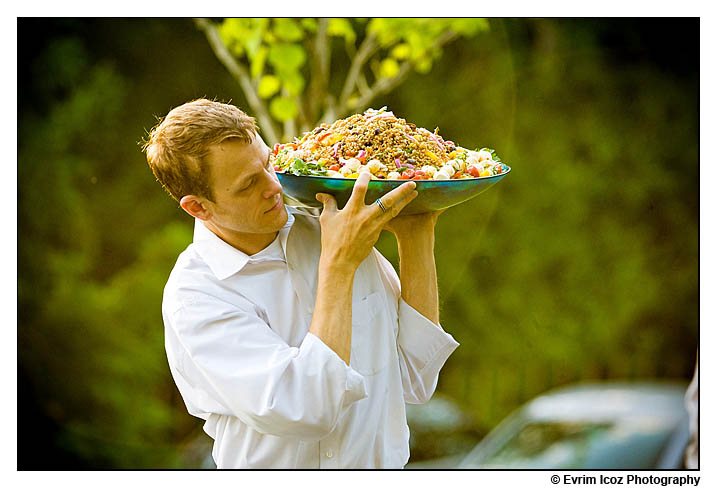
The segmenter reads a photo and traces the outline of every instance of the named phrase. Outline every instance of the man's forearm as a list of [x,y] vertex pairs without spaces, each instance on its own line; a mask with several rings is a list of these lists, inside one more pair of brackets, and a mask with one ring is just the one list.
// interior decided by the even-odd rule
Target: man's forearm
[[404,301],[435,324],[439,324],[439,307],[438,290],[434,251],[434,231],[433,224],[413,228],[410,233],[401,234],[397,235],[400,264],[401,295]]
[[314,311],[309,332],[315,335],[334,351],[349,365],[350,361],[352,324],[352,297],[354,272],[338,268],[332,264],[320,259],[318,274],[317,292]]
[[370,178],[369,174],[362,173],[356,180],[351,196],[343,208],[338,211],[336,199],[328,194],[320,193],[315,196],[324,205],[319,221],[321,228],[321,253],[319,261],[317,296],[310,331],[321,339],[348,364],[350,363],[352,324],[351,325],[353,280],[358,266],[368,256],[377,240],[382,229],[390,219],[417,196],[416,182],[406,182],[382,196],[383,202],[393,210],[389,213],[383,212],[375,205],[365,205],[365,197]]

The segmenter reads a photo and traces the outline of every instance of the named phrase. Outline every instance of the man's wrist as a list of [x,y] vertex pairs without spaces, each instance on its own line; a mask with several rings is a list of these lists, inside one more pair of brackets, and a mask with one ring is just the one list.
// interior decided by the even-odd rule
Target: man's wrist
[[335,281],[347,280],[349,283],[353,283],[353,278],[358,267],[343,260],[332,257],[326,257],[322,254],[319,261],[318,267],[319,277],[331,277]]
[[400,216],[389,222],[387,228],[399,239],[404,240],[421,237],[422,240],[429,235],[433,236],[437,219],[438,216],[431,214],[424,214],[422,215],[408,216],[404,217]]
[[400,253],[403,250],[419,249],[428,248],[433,250],[435,238],[434,227],[433,225],[420,225],[415,227],[407,228],[403,230],[397,230],[395,234]]

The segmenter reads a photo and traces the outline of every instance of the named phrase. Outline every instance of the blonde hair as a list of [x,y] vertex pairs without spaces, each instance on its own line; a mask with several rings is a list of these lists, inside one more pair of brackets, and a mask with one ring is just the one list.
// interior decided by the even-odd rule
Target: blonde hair
[[235,106],[206,99],[197,99],[172,109],[149,133],[142,149],[146,154],[148,164],[155,176],[171,197],[178,201],[185,195],[197,195],[213,201],[214,197],[210,183],[210,170],[205,160],[210,147],[232,137],[251,145],[258,131],[255,119],[247,115]]

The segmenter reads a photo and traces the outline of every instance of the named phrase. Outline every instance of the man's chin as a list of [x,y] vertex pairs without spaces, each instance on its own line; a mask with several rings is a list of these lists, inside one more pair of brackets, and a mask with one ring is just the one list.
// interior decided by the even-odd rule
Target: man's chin
[[285,225],[288,220],[288,213],[283,203],[279,208],[275,210],[268,214],[268,216],[273,214],[272,225],[275,231],[279,230]]
[[280,209],[278,209],[278,211],[279,217],[282,223],[281,226],[284,226],[288,220],[288,213],[284,204],[282,204]]

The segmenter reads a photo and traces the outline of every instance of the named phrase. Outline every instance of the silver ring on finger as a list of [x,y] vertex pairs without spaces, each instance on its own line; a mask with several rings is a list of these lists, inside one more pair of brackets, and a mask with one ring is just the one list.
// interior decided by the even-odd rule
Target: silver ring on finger
[[377,199],[376,199],[375,203],[377,203],[380,208],[384,214],[387,210],[380,198],[379,198]]

